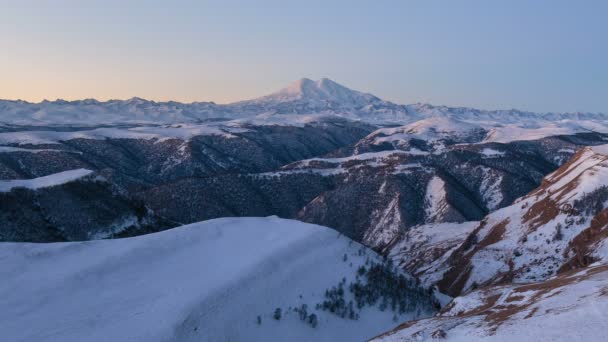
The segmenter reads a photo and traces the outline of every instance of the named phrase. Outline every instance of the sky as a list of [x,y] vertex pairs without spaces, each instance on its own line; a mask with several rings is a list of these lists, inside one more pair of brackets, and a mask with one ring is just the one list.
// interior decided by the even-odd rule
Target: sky
[[136,96],[152,100],[209,101],[224,103],[256,97],[270,93],[302,77],[316,79],[327,77],[350,88],[371,93],[384,99],[404,104],[422,102],[438,105],[467,106],[485,109],[519,109],[537,111],[575,111],[608,112],[608,1],[517,0],[389,1],[328,0],[287,1],[200,1],[58,0],[52,1],[0,0],[0,98],[38,102],[44,99],[124,99]]

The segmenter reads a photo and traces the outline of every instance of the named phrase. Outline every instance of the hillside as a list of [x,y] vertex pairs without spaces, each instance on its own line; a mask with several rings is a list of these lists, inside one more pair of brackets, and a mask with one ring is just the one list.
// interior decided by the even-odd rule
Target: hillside
[[[370,250],[324,227],[275,218],[237,218],[213,220],[134,238],[73,243],[32,244],[20,243],[0,243],[0,326],[3,341],[168,341],[282,341],[350,341],[373,337],[400,321],[429,316],[436,311],[434,300],[427,291],[417,288],[411,278],[398,273]],[[367,296],[379,296],[374,304],[368,303],[370,297],[360,306],[345,305],[358,293]],[[277,307],[281,310],[280,319],[274,318]],[[401,283],[389,290],[386,285]]]
[[0,180],[0,241],[50,242],[98,239],[144,234],[169,228],[176,224],[167,222],[156,215],[141,202],[136,200],[110,182],[101,174],[85,169],[75,169],[30,179]]
[[438,340],[455,341],[603,341],[608,331],[608,324],[605,319],[605,314],[608,309],[608,265],[592,265],[582,270],[568,272],[543,282],[531,284],[498,286],[472,292],[456,299],[435,317],[417,321],[407,322],[372,340],[376,342],[393,342],[434,341]]
[[564,165],[544,178],[540,186],[529,194],[518,199],[511,205],[493,212],[480,221],[457,224],[428,224],[412,228],[387,247],[386,251],[397,264],[418,277],[426,287],[437,285],[439,290],[455,297],[435,318],[406,322],[373,341],[425,341],[439,338],[451,341],[509,341],[513,340],[590,341],[602,340],[608,329],[604,319],[604,313],[608,307],[606,292],[608,281],[607,251],[608,221],[608,145],[582,148]]
[[462,245],[451,256],[449,261],[450,269],[439,283],[441,289],[449,294],[456,295],[477,286],[505,281],[526,282],[543,280],[561,271],[576,267],[585,266],[595,261],[606,261],[605,245],[608,197],[608,155],[604,155],[605,147],[583,148],[568,162],[554,172],[545,177],[540,187],[518,200],[512,205],[494,212],[482,220],[478,227],[473,230]]

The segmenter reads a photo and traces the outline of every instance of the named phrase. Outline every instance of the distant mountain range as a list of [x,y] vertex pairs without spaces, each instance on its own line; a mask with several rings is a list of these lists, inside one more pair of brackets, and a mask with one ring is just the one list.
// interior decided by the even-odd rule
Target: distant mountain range
[[[234,119],[251,118],[262,115],[295,114],[333,115],[376,123],[406,123],[430,117],[447,117],[460,120],[485,121],[504,123],[520,123],[523,119],[545,121],[568,120],[584,121],[591,120],[606,120],[607,115],[599,113],[537,113],[515,110],[501,110],[491,111],[468,108],[457,108],[424,104],[402,105],[383,100],[373,95],[353,90],[326,78],[316,81],[303,78],[274,93],[259,98],[228,104],[218,104],[211,102],[203,102],[183,103],[171,101],[167,102],[158,102],[135,98],[124,100],[111,100],[103,102],[92,99],[69,101],[60,100],[31,103],[23,101],[0,100],[0,123],[7,125],[60,125],[89,126],[105,124],[160,124],[198,122],[214,119]],[[579,122],[580,127],[591,130],[598,127]]]

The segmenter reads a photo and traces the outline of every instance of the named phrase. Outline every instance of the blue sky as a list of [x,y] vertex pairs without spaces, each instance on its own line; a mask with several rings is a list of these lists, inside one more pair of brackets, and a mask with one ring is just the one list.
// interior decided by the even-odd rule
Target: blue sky
[[140,97],[158,100],[203,101],[227,102],[259,96],[273,91],[301,77],[316,78],[328,77],[351,88],[368,92],[399,103],[427,102],[437,104],[486,108],[516,108],[538,111],[608,111],[608,26],[605,22],[608,1],[433,1],[151,1],[0,1],[0,98],[36,100],[61,98],[70,99],[94,97],[98,99]]

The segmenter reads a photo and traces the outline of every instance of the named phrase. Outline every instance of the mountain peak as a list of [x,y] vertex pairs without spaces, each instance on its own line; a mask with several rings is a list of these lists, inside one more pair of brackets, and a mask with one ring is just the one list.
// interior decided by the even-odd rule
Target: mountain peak
[[318,80],[312,80],[308,78],[302,78],[293,82],[274,93],[254,100],[255,102],[274,103],[301,101],[318,104],[331,102],[340,106],[349,107],[359,107],[364,106],[372,102],[381,100],[375,96],[350,89],[328,78],[322,78]]

